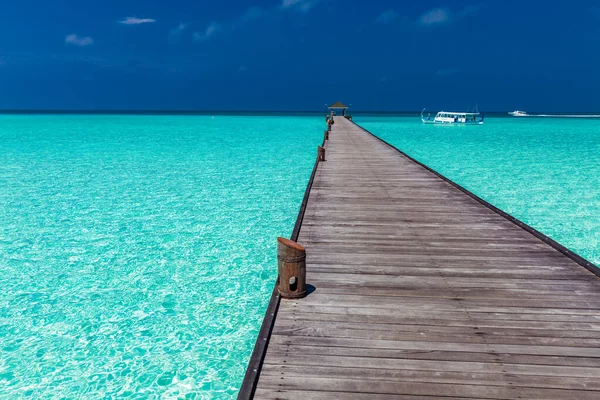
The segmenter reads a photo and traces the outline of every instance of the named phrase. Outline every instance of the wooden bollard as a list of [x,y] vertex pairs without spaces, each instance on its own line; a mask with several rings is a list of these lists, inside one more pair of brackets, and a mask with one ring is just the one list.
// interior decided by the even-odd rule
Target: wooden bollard
[[278,290],[282,298],[291,299],[296,299],[306,297],[306,253],[304,247],[293,241],[278,236],[278,271],[279,277],[278,286]]
[[325,148],[321,146],[318,146],[318,161],[326,161],[325,158]]
[[330,131],[326,130],[324,132],[324,140],[329,140],[329,132]]

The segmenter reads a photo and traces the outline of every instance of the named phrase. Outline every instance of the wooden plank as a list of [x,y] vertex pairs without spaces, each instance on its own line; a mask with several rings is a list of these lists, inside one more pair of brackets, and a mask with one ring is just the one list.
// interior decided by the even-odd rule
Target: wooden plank
[[[318,340],[311,343],[302,344],[292,343],[280,337],[274,337],[274,341],[279,349],[285,349],[284,354],[290,354],[297,353],[305,355],[326,355],[338,357],[383,358],[418,360],[433,360],[459,362],[472,362],[506,364],[549,365],[555,365],[559,361],[564,366],[600,368],[600,359],[587,357],[540,355],[504,353],[499,353],[491,350],[480,352],[472,351],[430,350],[424,351],[420,349],[385,349],[385,351],[376,348],[352,347],[319,346]],[[276,349],[269,353],[274,355],[282,352]],[[274,364],[279,368],[283,365]]]
[[[451,384],[470,384],[475,381],[484,385],[495,386],[502,386],[506,384],[507,378],[505,374],[489,373],[479,373],[448,371],[441,372],[433,371],[386,369],[381,368],[373,369],[368,369],[352,367],[309,367],[293,365],[277,366],[268,363],[263,370],[262,374],[276,378],[293,379],[297,376],[310,378],[325,377],[364,380],[368,382],[375,381],[408,382],[425,382]],[[528,375],[515,375],[510,377],[511,384],[516,387],[536,388],[548,388],[586,390],[600,390],[600,382],[592,378],[570,377],[562,377],[558,379],[550,376]]]
[[442,398],[445,400],[460,400],[475,399],[472,397],[467,398],[463,397],[447,396],[440,397],[440,395],[430,396],[424,396],[392,395],[377,393],[356,393],[329,391],[295,390],[283,389],[264,389],[258,388],[256,392],[256,398],[262,399],[285,400],[339,400],[341,399],[348,400],[429,400]]
[[598,379],[598,368],[548,365],[518,364],[484,363],[483,362],[428,360],[401,359],[378,357],[371,358],[367,357],[361,357],[293,354],[295,356],[290,358],[290,353],[273,352],[269,350],[264,364],[283,365],[297,365],[308,369],[319,366],[371,369],[421,370],[428,371],[455,371],[475,373],[495,373],[500,374],[505,373],[525,375],[551,376],[560,379],[560,377],[576,377]]
[[[350,322],[369,325],[373,323],[386,324],[419,324],[425,326],[473,326],[473,322],[477,320],[477,327],[494,326],[500,325],[506,327],[526,327],[532,329],[551,329],[566,326],[569,330],[577,328],[572,323],[592,324],[590,325],[579,325],[579,329],[595,329],[598,319],[594,310],[578,310],[568,309],[562,310],[552,309],[538,309],[542,312],[528,312],[515,307],[514,310],[486,312],[486,310],[464,312],[455,310],[447,311],[426,311],[427,318],[423,318],[425,312],[408,308],[402,311],[399,304],[397,312],[392,313],[388,310],[374,307],[359,307],[361,308],[311,306],[286,308],[286,312],[279,317],[285,319],[299,319],[309,321],[329,321]],[[563,323],[568,323],[568,325],[549,325],[548,322]],[[546,324],[535,324],[539,321]]]
[[589,265],[548,239],[405,156],[344,118],[336,118],[326,146],[327,160],[317,169],[307,201],[298,239],[307,250],[307,280],[315,289],[306,299],[281,302],[254,397],[267,399],[392,399],[473,398],[600,399],[600,279],[586,269]]
[[[600,340],[598,329],[573,329],[569,326],[562,329],[548,329],[540,327],[512,327],[502,323],[492,321],[487,324],[479,322],[476,330],[472,325],[472,320],[463,325],[455,326],[408,324],[375,323],[358,325],[354,322],[338,321],[328,321],[319,322],[318,329],[322,329],[322,333],[331,332],[340,332],[337,337],[344,337],[341,333],[345,330],[349,332],[365,330],[371,333],[378,332],[393,333],[402,340],[415,340],[410,337],[419,338],[416,340],[427,341],[435,337],[435,341],[457,341],[462,337],[468,340],[473,340],[474,329],[480,338],[492,338],[495,343],[499,343],[499,340],[508,339],[513,337],[530,340],[534,338],[555,338],[564,339],[566,346],[577,346],[577,341],[568,339],[589,339]],[[316,328],[310,324],[314,320],[302,318],[301,314],[296,318],[291,319],[282,317],[274,334],[282,335],[286,330],[296,330],[291,336],[298,336],[299,332],[304,336],[317,336],[315,335],[307,335],[307,330]]]
[[367,381],[363,379],[352,379],[340,378],[334,379],[327,377],[309,377],[303,376],[299,379],[283,379],[267,375],[261,378],[261,387],[275,389],[301,390],[308,387],[315,391],[349,393],[385,394],[434,396],[457,396],[470,398],[497,399],[524,399],[562,400],[571,398],[581,400],[597,400],[598,391],[592,390],[572,390],[520,387],[515,387],[506,383],[502,386],[495,386],[479,384],[448,384],[416,381],[410,382],[380,380],[376,381]]

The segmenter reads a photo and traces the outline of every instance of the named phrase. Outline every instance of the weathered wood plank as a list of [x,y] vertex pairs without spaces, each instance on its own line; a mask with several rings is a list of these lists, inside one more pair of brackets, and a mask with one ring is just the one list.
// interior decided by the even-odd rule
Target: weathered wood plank
[[520,375],[552,376],[557,378],[564,377],[576,377],[598,379],[598,368],[564,366],[517,364],[506,365],[499,363],[486,363],[463,361],[422,360],[406,359],[396,359],[380,357],[371,358],[367,357],[334,356],[322,355],[308,355],[296,354],[292,357],[285,353],[268,352],[264,363],[278,365],[297,365],[308,369],[319,366],[373,369],[419,370],[440,372],[449,371],[472,373],[490,373]]
[[[329,391],[298,390],[280,389],[266,389],[258,388],[256,392],[256,398],[261,399],[286,400],[338,400],[342,399],[347,400],[426,400],[439,399],[440,395],[431,396],[393,395],[377,393],[356,393]],[[470,400],[474,397],[455,397],[443,396],[443,400]]]
[[[506,364],[555,365],[559,360],[565,366],[600,368],[600,359],[596,358],[570,356],[570,357],[543,355],[500,353],[493,351],[476,352],[441,350],[399,349],[387,349],[383,350],[375,348],[320,346],[314,341],[305,345],[295,343],[278,336],[276,342],[280,350],[272,350],[270,354],[280,353],[282,348],[286,351],[282,354],[297,353],[307,355],[313,354],[320,355],[327,355],[339,357],[384,358],[418,360],[434,360],[460,362],[473,362]],[[279,363],[274,365],[282,367]]]
[[[262,374],[276,378],[284,378],[305,377],[309,378],[324,377],[365,380],[370,381],[415,382],[426,382],[452,384],[468,384],[474,381],[480,382],[484,385],[501,386],[506,384],[507,378],[504,374],[446,371],[442,372],[434,371],[387,369],[378,368],[374,369],[368,369],[349,367],[315,367],[307,368],[303,366],[292,365],[276,366],[268,363],[263,370]],[[549,376],[527,375],[515,375],[510,378],[511,385],[518,387],[529,387],[586,390],[600,390],[600,383],[597,379],[574,377],[563,377],[559,379]]]
[[[274,389],[282,389],[301,390],[308,387],[316,390],[325,392],[336,391],[342,393],[390,394],[432,396],[458,396],[470,398],[474,397],[488,399],[524,399],[562,400],[570,398],[581,400],[597,400],[598,391],[582,390],[570,390],[523,387],[515,387],[507,382],[502,386],[462,384],[449,384],[415,381],[411,382],[393,381],[369,381],[362,379],[311,377],[304,376],[299,379],[283,379],[267,375],[261,379],[262,387]],[[342,394],[341,398],[345,398]]]

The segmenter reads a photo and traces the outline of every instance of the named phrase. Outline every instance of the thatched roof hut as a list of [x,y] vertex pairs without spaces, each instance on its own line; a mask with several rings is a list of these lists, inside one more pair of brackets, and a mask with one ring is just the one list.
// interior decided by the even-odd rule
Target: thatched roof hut
[[348,106],[347,106],[342,103],[338,101],[333,104],[327,107],[331,110],[334,109],[348,109]]

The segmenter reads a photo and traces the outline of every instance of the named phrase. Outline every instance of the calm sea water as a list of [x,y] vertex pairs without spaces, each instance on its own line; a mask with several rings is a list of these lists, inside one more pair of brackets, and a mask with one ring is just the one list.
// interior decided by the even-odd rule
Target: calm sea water
[[410,117],[355,117],[355,121],[405,152],[503,210],[539,230],[594,263],[600,266],[600,119],[562,118],[486,118],[484,126],[441,126],[423,125],[417,115]]
[[[315,146],[322,139],[323,117],[211,116],[0,115],[0,398],[44,397],[95,398],[129,396],[134,397],[234,398],[239,387],[275,280],[275,236],[290,234],[315,156]],[[600,260],[600,120],[516,118],[488,118],[481,127],[443,127],[422,125],[417,117],[356,117],[356,122],[494,204],[545,233],[598,265]]]
[[63,398],[148,397],[234,398],[241,383],[276,276],[275,236],[290,235],[323,132],[323,120],[319,117],[154,116],[67,115],[1,115],[0,128],[0,398]]

